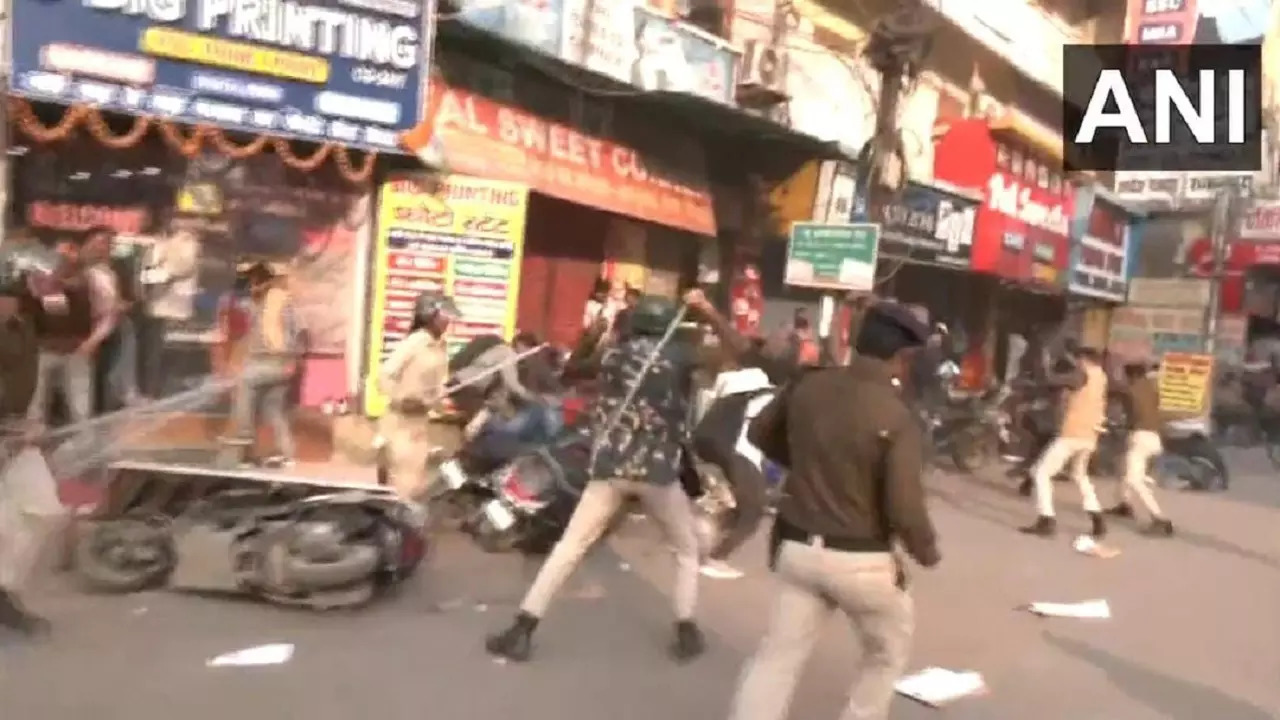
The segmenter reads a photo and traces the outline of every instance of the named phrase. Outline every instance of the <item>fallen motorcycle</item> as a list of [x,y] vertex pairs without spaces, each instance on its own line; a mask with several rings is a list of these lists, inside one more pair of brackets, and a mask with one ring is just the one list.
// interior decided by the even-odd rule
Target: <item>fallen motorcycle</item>
[[426,554],[423,511],[385,488],[289,478],[263,471],[216,471],[210,468],[146,462],[121,462],[112,467],[114,475],[103,504],[81,524],[75,545],[75,571],[90,589],[107,592],[130,592],[159,587],[196,592],[245,594],[274,603],[316,609],[361,607],[410,576]]
[[1158,484],[1165,487],[1173,487],[1195,491],[1224,491],[1230,487],[1230,475],[1225,460],[1200,421],[1190,420],[1168,423],[1161,435],[1163,451],[1154,461],[1151,473]]

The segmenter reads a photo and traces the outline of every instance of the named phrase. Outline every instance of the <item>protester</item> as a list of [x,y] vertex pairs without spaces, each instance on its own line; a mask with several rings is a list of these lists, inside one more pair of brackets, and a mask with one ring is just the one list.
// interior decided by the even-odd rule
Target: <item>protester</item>
[[820,348],[806,310],[802,308],[797,308],[794,313],[788,336],[789,351],[792,362],[800,366],[817,366],[820,362]]
[[[688,661],[702,654],[705,640],[694,619],[699,577],[699,548],[691,504],[679,481],[688,431],[691,377],[694,370],[695,349],[680,342],[662,343],[678,312],[673,302],[647,295],[632,310],[629,337],[604,352],[600,360],[600,394],[578,431],[592,443],[591,478],[564,532],[525,597],[512,626],[486,639],[488,653],[517,661],[529,660],[532,650],[532,636],[554,596],[629,497],[639,497],[650,516],[659,522],[675,551],[677,568],[673,601],[676,621],[671,653],[677,661]],[[690,309],[707,317],[728,347],[744,350],[744,343],[698,289],[684,296]]]
[[1144,534],[1156,537],[1168,537],[1174,534],[1173,524],[1163,515],[1155,498],[1148,471],[1152,459],[1162,452],[1160,431],[1162,424],[1159,406],[1159,393],[1156,381],[1147,363],[1130,363],[1124,367],[1127,384],[1125,395],[1130,423],[1124,475],[1117,487],[1117,503],[1105,512],[1113,516],[1131,518],[1135,514],[1129,499],[1136,496],[1150,516],[1150,524],[1143,529]]
[[409,334],[399,342],[392,353],[382,364],[378,380],[379,389],[389,400],[388,410],[380,420],[379,433],[386,443],[388,481],[405,499],[416,499],[427,486],[427,462],[434,446],[430,436],[429,415],[443,394],[448,377],[449,362],[445,335],[450,323],[460,315],[452,300],[444,294],[425,292],[416,297]]
[[78,245],[69,239],[61,239],[56,245],[59,261],[53,272],[32,274],[29,278],[28,312],[33,321],[40,352],[39,370],[36,387],[28,413],[30,420],[40,424],[45,424],[53,392],[61,389],[71,422],[85,422],[92,416],[94,401],[94,364],[99,347],[114,330],[116,314],[115,302],[99,272],[86,272]]
[[152,396],[160,396],[168,373],[164,365],[169,330],[173,325],[192,319],[195,311],[194,302],[199,290],[199,279],[201,244],[197,230],[176,223],[172,231],[156,237],[143,254],[139,279],[145,301],[144,312],[139,315],[137,328],[141,367],[139,375],[144,392]]
[[137,404],[140,400],[137,382],[137,340],[134,326],[129,314],[132,304],[126,297],[133,298],[132,283],[128,282],[112,263],[112,249],[116,233],[108,227],[97,227],[88,232],[81,250],[84,271],[94,292],[95,303],[104,310],[110,307],[112,331],[102,344],[102,351],[98,359],[104,371],[101,376],[105,379],[104,406],[115,407]]
[[729,716],[733,720],[784,720],[799,677],[831,611],[841,609],[858,633],[862,650],[844,718],[886,720],[896,684],[907,663],[914,626],[914,611],[903,565],[892,550],[898,540],[921,566],[933,567],[941,560],[922,485],[922,438],[918,423],[901,394],[901,379],[908,370],[912,351],[923,344],[929,329],[899,305],[878,302],[863,314],[851,366],[813,370],[780,393],[752,423],[748,436],[767,457],[789,468],[786,494],[780,502],[770,544],[771,562],[780,584],[765,635],[754,657],[745,666]]
[[1105,421],[1108,383],[1107,376],[1101,365],[1101,353],[1094,348],[1078,347],[1074,352],[1076,362],[1065,369],[1053,368],[1047,379],[1049,387],[1062,389],[1066,394],[1058,433],[1043,451],[1031,471],[1039,517],[1034,523],[1019,530],[1026,534],[1049,537],[1056,533],[1056,524],[1053,494],[1053,478],[1067,466],[1081,493],[1084,509],[1091,519],[1091,535],[1097,539],[1106,535],[1106,527],[1094,486],[1088,474],[1089,460],[1096,449],[1099,435]]
[[40,368],[40,353],[35,325],[23,312],[22,300],[28,294],[22,275],[8,261],[0,271],[0,626],[31,636],[45,632],[51,627],[48,621],[28,610],[19,598],[44,543],[65,516],[54,480],[40,450],[34,444],[44,430],[41,423],[26,418],[36,392]]
[[251,442],[255,439],[259,413],[272,430],[277,452],[263,458],[263,465],[280,468],[291,467],[296,459],[296,449],[289,417],[288,399],[300,352],[300,337],[289,295],[283,281],[266,263],[258,262],[245,270],[251,300],[246,352],[246,372],[241,374],[242,385],[233,396],[232,421],[236,436],[243,441]]

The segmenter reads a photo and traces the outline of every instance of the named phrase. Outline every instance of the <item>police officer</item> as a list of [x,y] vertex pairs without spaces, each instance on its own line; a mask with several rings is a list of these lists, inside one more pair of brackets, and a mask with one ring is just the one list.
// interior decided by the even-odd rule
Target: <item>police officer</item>
[[[693,618],[698,588],[700,551],[691,504],[680,483],[684,444],[688,437],[695,348],[679,341],[663,343],[663,337],[676,318],[676,304],[659,296],[644,296],[629,313],[628,336],[606,349],[599,362],[600,394],[578,431],[592,444],[591,477],[562,536],[543,565],[528,592],[512,625],[487,639],[485,648],[493,655],[517,661],[530,658],[533,633],[555,595],[628,498],[639,498],[649,515],[660,524],[676,554],[677,573],[673,601],[676,619],[675,636],[670,651],[676,661],[688,661],[703,653],[704,639]],[[740,353],[746,345],[699,290],[688,292],[684,301],[713,325],[725,345]]]
[[900,305],[884,302],[871,306],[864,315],[855,342],[856,355],[849,366],[812,370],[782,391],[750,426],[749,437],[767,456],[790,470],[771,540],[772,563],[781,585],[764,639],[743,672],[730,715],[731,720],[784,720],[802,668],[832,611],[838,609],[851,620],[863,648],[844,718],[886,719],[896,683],[906,664],[914,626],[913,603],[907,589],[904,569],[893,548],[898,541],[918,563],[930,568],[940,561],[933,525],[927,512],[922,485],[922,439],[919,425],[901,394],[901,378],[909,369],[910,355],[925,342],[930,329]]
[[35,635],[49,630],[49,622],[26,609],[20,600],[19,595],[43,544],[64,516],[54,480],[40,450],[32,444],[42,429],[25,417],[36,389],[39,363],[38,347],[33,325],[20,311],[22,300],[27,297],[26,282],[10,257],[0,262],[0,625],[27,635]]
[[428,417],[434,403],[441,397],[448,377],[448,360],[445,332],[459,313],[451,298],[440,293],[424,292],[416,298],[409,333],[382,364],[378,379],[379,388],[389,399],[389,408],[379,424],[379,433],[385,442],[386,464],[389,483],[406,499],[416,498],[427,486],[427,463],[434,446]]

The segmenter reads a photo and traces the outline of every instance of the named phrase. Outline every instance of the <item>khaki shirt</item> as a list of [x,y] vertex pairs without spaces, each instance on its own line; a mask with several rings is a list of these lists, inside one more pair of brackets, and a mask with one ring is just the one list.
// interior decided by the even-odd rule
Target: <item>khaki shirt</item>
[[1105,371],[1097,364],[1085,362],[1081,364],[1081,370],[1085,375],[1085,383],[1080,388],[1070,391],[1066,401],[1061,432],[1061,437],[1084,440],[1096,441],[1106,416],[1108,381]]
[[416,330],[403,339],[382,365],[378,378],[378,387],[390,400],[392,409],[403,412],[406,404],[422,403],[424,410],[435,404],[443,391],[448,377],[448,363],[447,346],[444,338],[436,338],[424,330]]

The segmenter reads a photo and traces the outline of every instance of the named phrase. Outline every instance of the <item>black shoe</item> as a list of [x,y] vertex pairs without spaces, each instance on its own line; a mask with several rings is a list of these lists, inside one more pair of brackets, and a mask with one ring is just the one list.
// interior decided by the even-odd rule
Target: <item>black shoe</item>
[[30,637],[47,634],[51,629],[51,625],[48,620],[26,610],[22,604],[12,593],[5,591],[0,591],[0,626]]
[[501,632],[487,637],[485,645],[487,652],[496,657],[505,659],[515,662],[525,662],[530,659],[532,652],[532,635],[538,623],[537,618],[525,613],[520,613],[516,617],[512,626]]
[[705,650],[705,641],[702,632],[693,621],[678,621],[675,626],[675,637],[670,649],[671,655],[677,662],[682,663],[691,661],[702,655]]
[[1056,535],[1056,518],[1049,516],[1041,516],[1032,524],[1019,529],[1020,533],[1047,538]]
[[1102,513],[1098,512],[1091,512],[1089,515],[1091,523],[1091,537],[1096,540],[1104,538],[1107,533],[1107,527]]
[[1029,497],[1032,495],[1034,488],[1034,481],[1029,477],[1022,480],[1018,487],[1018,492],[1021,497]]
[[1105,515],[1123,518],[1132,518],[1134,514],[1132,506],[1126,502],[1121,502],[1116,505],[1103,511]]
[[1174,528],[1172,523],[1168,519],[1160,518],[1154,518],[1150,524],[1141,530],[1141,534],[1150,537],[1167,538],[1174,536]]

